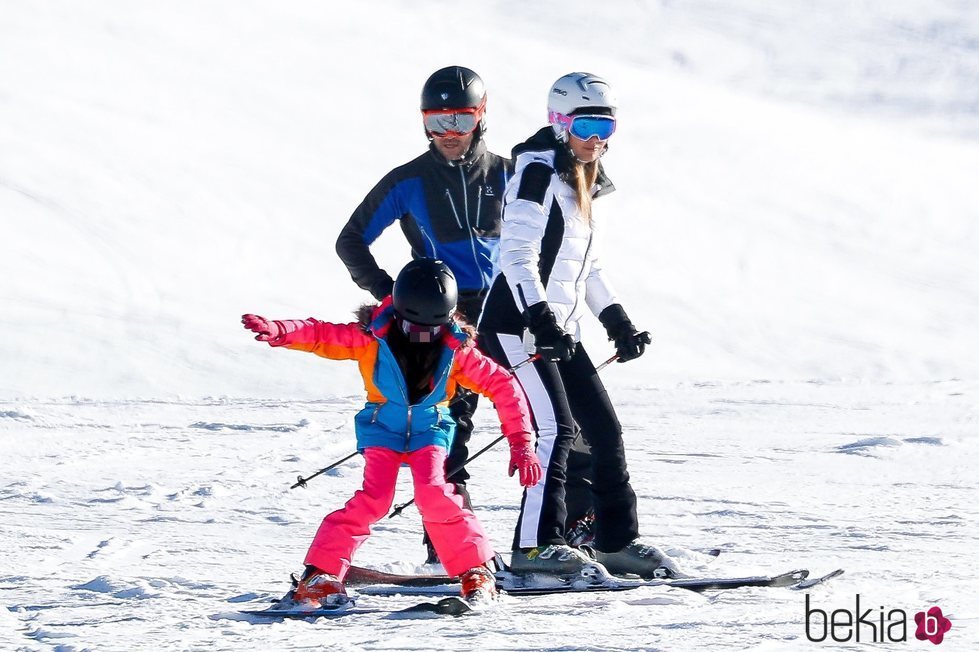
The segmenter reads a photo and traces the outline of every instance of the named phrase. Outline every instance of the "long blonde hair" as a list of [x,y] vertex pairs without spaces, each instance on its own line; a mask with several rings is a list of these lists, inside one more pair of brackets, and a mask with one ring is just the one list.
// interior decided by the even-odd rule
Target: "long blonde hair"
[[598,177],[598,160],[587,163],[582,163],[578,161],[574,161],[574,186],[577,202],[581,213],[586,224],[590,224],[592,213],[592,189]]

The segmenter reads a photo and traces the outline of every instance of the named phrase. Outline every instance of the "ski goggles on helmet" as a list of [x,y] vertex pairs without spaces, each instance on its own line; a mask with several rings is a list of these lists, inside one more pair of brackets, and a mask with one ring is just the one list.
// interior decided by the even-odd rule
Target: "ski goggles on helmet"
[[403,333],[408,336],[409,340],[414,343],[430,343],[436,341],[443,331],[445,327],[441,325],[430,326],[430,325],[417,324],[403,318],[399,317],[397,321]]
[[580,115],[568,116],[552,111],[549,116],[551,123],[560,125],[569,133],[578,139],[587,141],[594,136],[603,141],[608,139],[616,130],[616,120],[613,116],[603,115]]
[[481,120],[484,112],[485,104],[475,108],[422,110],[423,120],[425,130],[433,135],[440,136],[452,135],[459,136],[464,136],[474,132]]

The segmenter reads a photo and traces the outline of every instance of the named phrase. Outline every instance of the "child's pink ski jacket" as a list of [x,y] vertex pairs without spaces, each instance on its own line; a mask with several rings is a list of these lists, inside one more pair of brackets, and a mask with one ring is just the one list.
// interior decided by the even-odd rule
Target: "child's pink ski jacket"
[[436,368],[431,391],[416,404],[409,404],[405,379],[384,337],[394,321],[394,310],[389,296],[361,322],[334,324],[313,319],[278,321],[285,333],[270,341],[270,345],[311,352],[327,358],[357,360],[367,393],[367,403],[355,418],[358,450],[375,445],[401,451],[414,451],[432,444],[447,448],[451,446],[456,424],[449,412],[448,404],[455,394],[458,385],[485,395],[494,403],[501,421],[503,434],[509,439],[530,441],[532,430],[527,403],[521,387],[510,372],[476,350],[472,339],[454,320],[442,336],[443,352]]

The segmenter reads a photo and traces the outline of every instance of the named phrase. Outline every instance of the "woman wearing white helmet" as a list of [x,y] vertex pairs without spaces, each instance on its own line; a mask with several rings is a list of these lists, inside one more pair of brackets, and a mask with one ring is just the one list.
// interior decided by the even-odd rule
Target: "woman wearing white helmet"
[[[563,76],[551,86],[548,101],[549,124],[512,151],[516,172],[507,185],[500,245],[499,269],[489,292],[479,324],[480,346],[499,362],[511,367],[533,353],[540,354],[535,364],[522,367],[516,374],[526,391],[538,430],[537,451],[546,472],[540,483],[525,490],[513,546],[512,568],[516,572],[548,572],[574,576],[594,562],[568,542],[569,507],[565,487],[576,421],[591,451],[591,504],[594,508],[593,538],[589,542],[594,558],[612,571],[657,575],[668,562],[657,549],[637,544],[638,524],[635,493],[630,486],[620,424],[596,369],[580,342],[578,323],[586,305],[601,321],[615,345],[619,363],[639,357],[650,340],[648,333],[638,332],[624,311],[601,266],[596,235],[601,223],[592,213],[592,201],[614,190],[600,162],[616,126],[616,99],[608,81],[591,74],[578,72]],[[571,519],[581,516],[581,509],[572,508]]]

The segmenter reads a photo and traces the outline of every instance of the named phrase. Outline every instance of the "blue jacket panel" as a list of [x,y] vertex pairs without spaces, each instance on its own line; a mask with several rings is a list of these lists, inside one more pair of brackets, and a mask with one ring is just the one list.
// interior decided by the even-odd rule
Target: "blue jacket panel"
[[[457,426],[448,409],[447,384],[455,358],[454,347],[446,343],[436,367],[433,390],[417,403],[409,404],[406,382],[396,359],[384,338],[394,319],[394,309],[389,306],[369,325],[369,332],[378,340],[378,352],[374,368],[373,381],[377,388],[388,400],[383,403],[368,402],[355,418],[358,451],[374,445],[401,451],[416,451],[426,446],[435,445],[450,449]],[[453,321],[448,336],[461,344],[469,337]]]

